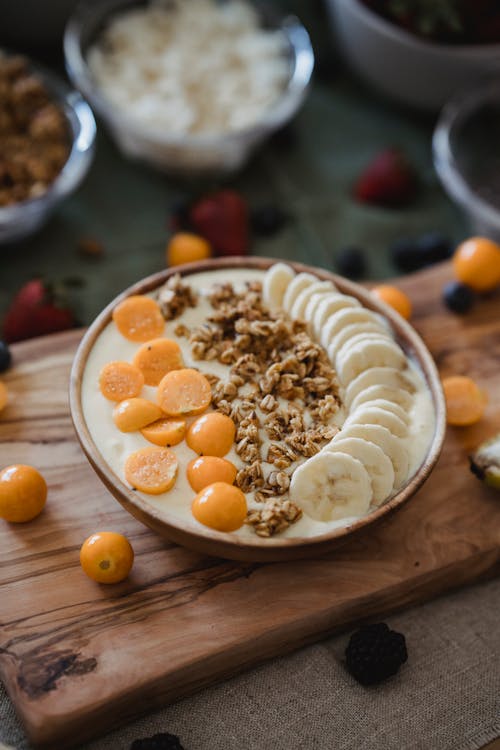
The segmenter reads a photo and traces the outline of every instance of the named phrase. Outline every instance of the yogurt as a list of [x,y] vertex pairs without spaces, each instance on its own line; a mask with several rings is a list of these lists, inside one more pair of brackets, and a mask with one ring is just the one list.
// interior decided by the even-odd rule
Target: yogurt
[[[139,345],[125,339],[111,321],[96,339],[87,359],[82,381],[81,394],[83,413],[91,436],[102,457],[121,481],[127,486],[124,476],[124,464],[127,457],[135,451],[151,445],[140,432],[122,433],[115,426],[112,415],[115,404],[104,398],[99,389],[99,374],[103,366],[113,360],[131,361]],[[197,368],[203,373],[216,375],[224,380],[229,376],[230,366],[215,361],[194,360],[187,337],[175,336],[175,328],[180,322],[191,329],[204,323],[213,310],[207,297],[215,284],[230,282],[237,291],[242,291],[247,281],[263,281],[264,272],[254,269],[232,269],[205,272],[186,276],[185,281],[199,294],[197,307],[187,309],[175,320],[166,322],[163,335],[176,341],[181,348],[185,366]],[[410,379],[415,389],[409,420],[408,436],[402,439],[410,459],[409,478],[413,475],[424,459],[434,433],[435,419],[431,396],[417,365],[409,359],[405,376]],[[183,442],[169,449],[176,453],[179,464],[178,476],[174,488],[160,496],[138,492],[144,502],[167,521],[196,529],[204,528],[192,516],[191,503],[195,494],[188,482],[186,475],[187,464],[197,455]],[[279,537],[312,537],[351,525],[357,517],[325,522],[315,520],[304,513],[300,519],[281,533]],[[249,539],[256,537],[252,527],[244,525],[232,534]],[[246,466],[233,448],[225,457],[239,469]],[[141,396],[156,402],[156,387],[144,386]],[[341,407],[331,420],[340,428],[346,417],[346,410]],[[256,503],[252,493],[247,493],[248,509],[261,508],[262,504]],[[263,455],[266,455],[265,446],[266,438],[263,434]],[[297,464],[309,460],[301,457]],[[267,470],[273,467],[267,463]]]

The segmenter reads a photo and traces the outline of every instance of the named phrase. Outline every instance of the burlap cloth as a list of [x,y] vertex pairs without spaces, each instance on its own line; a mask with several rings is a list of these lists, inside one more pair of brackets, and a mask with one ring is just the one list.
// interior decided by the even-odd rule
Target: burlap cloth
[[[271,662],[152,714],[82,747],[86,750],[127,750],[134,739],[166,731],[179,735],[186,750],[401,750],[476,750],[500,735],[500,579],[474,586],[403,613],[385,618],[392,628],[405,633],[410,658],[396,677],[375,688],[364,688],[355,683],[341,664],[349,633],[335,637]],[[0,687],[0,741],[21,750],[30,748],[5,692]]]

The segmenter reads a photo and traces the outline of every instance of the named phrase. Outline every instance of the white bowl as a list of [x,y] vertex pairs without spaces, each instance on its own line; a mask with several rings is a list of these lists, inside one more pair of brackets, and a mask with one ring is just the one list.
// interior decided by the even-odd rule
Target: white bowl
[[463,88],[470,87],[484,76],[493,72],[500,72],[500,44],[448,45],[425,41],[387,21],[365,6],[358,0],[325,0],[342,54],[355,71],[369,83],[385,94],[402,103],[421,109],[436,111],[452,96]]

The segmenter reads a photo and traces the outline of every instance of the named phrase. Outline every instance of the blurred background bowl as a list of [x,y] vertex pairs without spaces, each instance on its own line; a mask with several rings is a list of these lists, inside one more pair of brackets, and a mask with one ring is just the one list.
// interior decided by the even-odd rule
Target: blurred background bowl
[[447,193],[464,211],[475,233],[500,240],[500,79],[488,81],[453,99],[444,107],[434,132],[433,141],[433,152],[435,168]]
[[423,110],[436,111],[459,90],[471,86],[485,75],[495,71],[500,72],[500,44],[454,45],[425,41],[381,17],[358,0],[325,0],[341,53],[351,67],[368,83],[397,101]]
[[71,147],[69,155],[60,173],[44,193],[37,197],[0,208],[0,244],[16,241],[33,233],[43,226],[57,206],[68,196],[75,191],[87,173],[93,158],[96,127],[94,116],[89,106],[79,93],[71,89],[58,77],[37,64],[30,62],[30,68],[45,85],[54,102],[59,105],[66,118],[71,139]]
[[75,86],[81,91],[101,117],[124,155],[142,160],[163,171],[184,176],[191,176],[234,172],[244,165],[255,148],[276,130],[286,124],[296,113],[306,96],[314,64],[314,55],[307,31],[295,17],[277,19],[263,4],[256,4],[264,27],[281,30],[288,44],[290,72],[288,83],[282,95],[273,106],[266,110],[260,121],[254,126],[238,131],[215,134],[168,134],[164,130],[150,129],[127,118],[107,101],[100,93],[93,80],[85,59],[87,50],[112,15],[143,3],[136,0],[100,0],[100,2],[86,2],[77,7],[66,28],[64,39],[64,48],[67,71]]

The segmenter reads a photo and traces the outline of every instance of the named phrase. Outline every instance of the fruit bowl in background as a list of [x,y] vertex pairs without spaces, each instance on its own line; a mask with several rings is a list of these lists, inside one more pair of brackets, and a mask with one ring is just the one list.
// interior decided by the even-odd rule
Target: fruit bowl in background
[[71,140],[71,146],[68,158],[61,171],[52,184],[38,197],[27,200],[0,208],[0,245],[16,241],[33,233],[42,227],[60,203],[77,189],[87,173],[93,158],[96,126],[93,114],[89,106],[79,93],[71,89],[57,76],[38,65],[30,62],[30,68],[44,84],[54,101],[61,109],[66,119]]
[[348,526],[335,529],[318,536],[277,538],[246,537],[216,531],[159,511],[133,490],[114,472],[97,447],[85,419],[82,395],[82,383],[88,359],[99,336],[112,320],[112,313],[118,302],[131,295],[149,293],[161,286],[172,275],[179,273],[184,276],[205,271],[239,269],[252,269],[265,270],[277,261],[261,258],[227,258],[192,263],[161,272],[143,280],[126,290],[108,305],[90,326],[76,353],[70,378],[70,408],[77,436],[93,468],[109,490],[125,509],[164,538],[202,553],[232,559],[265,562],[292,560],[325,553],[399,508],[412,497],[429,476],[440,454],[445,432],[445,409],[440,379],[431,355],[420,337],[412,327],[390,308],[361,286],[323,270],[296,263],[290,263],[296,272],[305,271],[312,273],[320,280],[333,281],[340,292],[354,296],[365,306],[388,319],[398,343],[419,367],[430,392],[436,418],[434,433],[430,441],[425,458],[418,469],[386,503]]
[[290,74],[287,85],[281,96],[265,112],[255,125],[234,132],[220,133],[168,134],[164,129],[148,128],[118,111],[98,90],[86,61],[86,52],[108,19],[119,11],[128,10],[137,5],[145,5],[135,0],[103,0],[99,3],[85,2],[77,7],[66,28],[64,39],[64,48],[67,71],[74,85],[81,91],[108,128],[119,148],[125,156],[141,160],[162,171],[187,177],[199,175],[231,173],[241,168],[256,148],[276,130],[285,125],[297,112],[306,97],[314,65],[314,56],[308,33],[297,18],[291,16],[278,20],[263,2],[256,5],[264,27],[281,31],[287,43]]
[[498,137],[500,126],[500,79],[486,82],[451,100],[443,109],[433,135],[433,155],[435,168],[446,192],[463,209],[475,234],[500,241],[500,143]]
[[462,89],[473,85],[485,75],[500,71],[500,44],[454,45],[426,41],[386,20],[368,8],[359,0],[325,0],[332,26],[342,54],[351,67],[369,84],[398,102],[429,111],[438,111],[448,99]]

